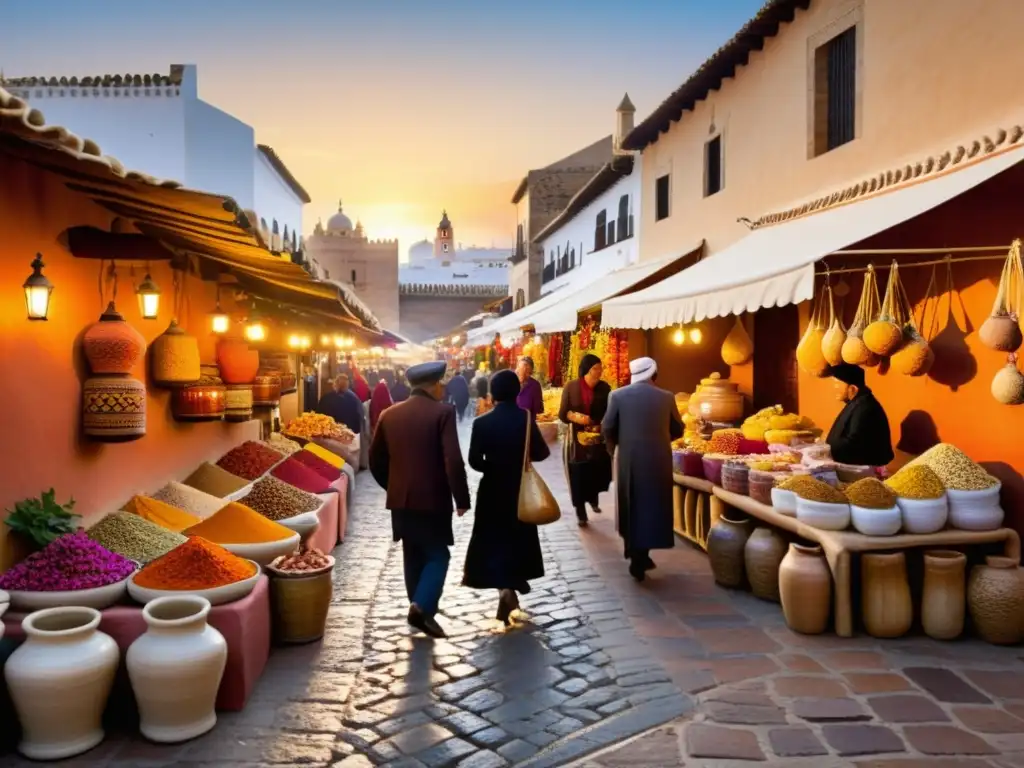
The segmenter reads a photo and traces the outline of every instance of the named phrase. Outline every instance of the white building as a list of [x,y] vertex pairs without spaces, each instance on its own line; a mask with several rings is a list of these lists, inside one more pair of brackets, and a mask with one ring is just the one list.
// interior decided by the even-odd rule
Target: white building
[[93,138],[106,154],[116,156],[126,166],[159,178],[177,181],[187,187],[232,197],[243,209],[255,212],[267,234],[277,232],[290,248],[297,244],[302,231],[303,206],[311,199],[270,146],[257,145],[254,128],[199,98],[196,65],[171,65],[169,75],[109,75],[78,77],[21,77],[0,79],[4,88],[39,108],[54,125],[73,125],[77,133]]
[[432,242],[426,239],[413,244],[408,251],[409,262],[399,267],[399,283],[407,292],[415,286],[420,290],[431,290],[437,288],[458,290],[459,286],[482,288],[489,295],[507,291],[509,281],[508,274],[511,249],[470,247],[465,249],[461,243],[456,244],[452,223],[444,210]]

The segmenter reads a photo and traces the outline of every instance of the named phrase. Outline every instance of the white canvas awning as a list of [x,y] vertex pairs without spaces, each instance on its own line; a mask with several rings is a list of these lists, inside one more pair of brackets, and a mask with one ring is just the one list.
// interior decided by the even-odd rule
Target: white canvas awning
[[814,265],[819,259],[937,207],[1024,160],[1024,147],[1018,146],[942,175],[912,183],[877,195],[754,231],[735,244],[683,271],[644,290],[606,301],[602,310],[602,324],[609,327],[651,329],[811,300],[814,295]]

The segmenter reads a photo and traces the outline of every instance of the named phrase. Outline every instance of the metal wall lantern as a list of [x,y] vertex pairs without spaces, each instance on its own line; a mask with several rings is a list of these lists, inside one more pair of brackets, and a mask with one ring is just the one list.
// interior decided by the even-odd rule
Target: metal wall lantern
[[139,302],[140,313],[144,319],[151,320],[157,319],[159,310],[160,289],[152,279],[148,271],[146,276],[136,290],[136,294]]
[[27,316],[29,320],[47,321],[50,298],[54,287],[51,282],[42,272],[45,265],[39,252],[31,264],[33,272],[23,283],[26,305]]

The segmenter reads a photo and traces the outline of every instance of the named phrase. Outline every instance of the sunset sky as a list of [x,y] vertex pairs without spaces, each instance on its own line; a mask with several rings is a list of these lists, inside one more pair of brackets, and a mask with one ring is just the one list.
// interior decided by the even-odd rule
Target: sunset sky
[[763,0],[637,0],[609,2],[602,0],[437,0],[291,0],[287,2],[182,0],[171,3],[105,0],[85,4],[80,0],[0,0],[0,67],[8,77],[124,73],[168,73],[170,63],[198,64],[200,97],[255,127],[258,142],[272,145],[314,199],[305,209],[305,231],[334,212],[341,197],[350,216],[361,219],[371,237],[399,237],[403,259],[411,242],[432,235],[442,208],[448,208],[458,240],[466,244],[511,246],[516,223],[510,193],[527,170],[547,164],[612,132],[615,106],[627,90],[641,120],[759,8]]

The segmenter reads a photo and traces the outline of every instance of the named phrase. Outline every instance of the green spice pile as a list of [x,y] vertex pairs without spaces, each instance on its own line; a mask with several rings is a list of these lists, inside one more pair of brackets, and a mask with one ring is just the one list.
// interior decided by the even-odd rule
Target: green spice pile
[[155,524],[137,515],[125,512],[116,512],[107,516],[86,531],[88,537],[108,550],[140,563],[145,564],[165,554],[186,541],[186,537]]
[[907,466],[925,466],[932,470],[947,489],[962,491],[975,491],[986,490],[996,485],[999,481],[953,445],[943,443],[935,446],[910,462]]
[[865,509],[888,510],[896,506],[896,494],[877,478],[864,478],[848,485],[845,489],[846,496],[851,504]]
[[239,477],[216,465],[206,461],[196,469],[185,481],[185,485],[189,486],[221,499],[246,487],[250,483],[246,479]]
[[945,486],[936,474],[925,465],[906,465],[884,483],[900,497],[913,500],[938,500],[945,494]]
[[777,485],[781,489],[791,491],[804,500],[826,503],[844,504],[848,503],[845,495],[834,487],[809,475],[796,475]]
[[197,517],[204,519],[215,513],[225,505],[222,499],[187,485],[172,481],[155,493],[151,497],[187,512]]
[[321,500],[314,495],[298,489],[272,476],[265,477],[254,483],[251,492],[238,501],[271,520],[281,520],[318,509],[322,504]]

